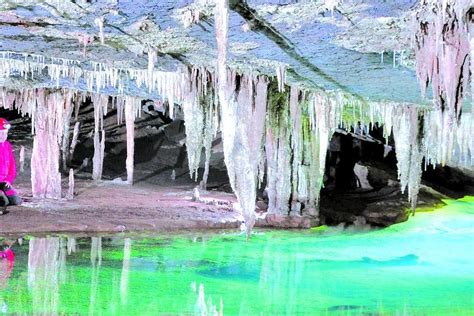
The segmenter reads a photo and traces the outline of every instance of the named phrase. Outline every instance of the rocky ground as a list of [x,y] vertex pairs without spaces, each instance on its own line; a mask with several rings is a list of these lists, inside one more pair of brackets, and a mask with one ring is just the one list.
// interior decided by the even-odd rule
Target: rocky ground
[[[187,165],[185,139],[185,128],[182,120],[171,121],[159,112],[145,112],[136,124],[135,183],[132,187],[122,181],[126,178],[125,165],[126,150],[125,137],[125,127],[117,124],[113,111],[105,118],[106,136],[106,150],[103,181],[93,182],[91,178],[91,163],[93,152],[92,134],[93,122],[91,107],[83,106],[79,116],[82,127],[78,145],[74,154],[65,164],[63,189],[67,191],[67,173],[70,167],[74,169],[76,176],[76,187],[74,200],[41,201],[31,198],[29,162],[32,143],[29,119],[19,118],[15,112],[4,112],[0,115],[12,120],[14,124],[10,137],[18,156],[20,146],[24,146],[26,154],[24,171],[19,173],[16,185],[25,201],[22,206],[8,207],[9,213],[0,217],[0,234],[59,233],[78,233],[196,229],[239,228],[242,219],[232,206],[236,200],[230,189],[223,160],[222,143],[219,138],[214,142],[209,181],[207,191],[201,190],[198,198],[193,190],[198,184],[190,179]],[[333,138],[328,155],[326,181],[321,196],[320,218],[310,218],[292,214],[288,216],[267,215],[265,191],[259,192],[257,207],[258,214],[257,227],[306,228],[323,224],[329,225],[350,224],[382,227],[407,220],[410,214],[407,196],[401,193],[396,173],[396,159],[392,151],[387,151],[383,144],[377,140],[377,135],[370,139],[351,134],[340,132]],[[425,172],[418,205],[420,210],[427,210],[443,203],[443,198],[474,194],[474,179],[471,174],[447,167],[431,169]]]

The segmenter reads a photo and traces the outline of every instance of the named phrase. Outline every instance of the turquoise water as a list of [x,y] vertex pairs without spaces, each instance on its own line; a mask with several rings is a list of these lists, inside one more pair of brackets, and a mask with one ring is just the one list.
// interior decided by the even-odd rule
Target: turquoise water
[[0,313],[12,314],[149,315],[277,315],[474,315],[474,198],[464,198],[433,212],[419,213],[407,222],[383,230],[371,231],[361,228],[321,228],[308,231],[257,231],[248,242],[244,236],[234,232],[206,233],[191,233],[169,236],[129,236],[24,238],[21,246],[17,241],[13,246],[16,256],[13,268],[9,273],[7,260],[0,261]]

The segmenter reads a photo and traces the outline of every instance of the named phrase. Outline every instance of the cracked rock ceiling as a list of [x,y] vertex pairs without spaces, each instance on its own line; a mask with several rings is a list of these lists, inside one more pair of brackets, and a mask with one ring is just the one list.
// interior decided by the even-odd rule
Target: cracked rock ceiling
[[[250,0],[246,2],[231,0],[229,30],[230,65],[242,71],[253,71],[275,76],[277,67],[286,65],[288,82],[308,87],[318,87],[328,90],[339,89],[368,100],[424,104],[414,70],[410,28],[412,12],[418,4],[418,0],[341,0],[337,1],[305,0],[299,1],[266,0]],[[15,1],[2,0],[0,4],[0,51],[43,55],[48,63],[51,58],[63,58],[80,62],[77,67],[93,69],[93,61],[122,69],[137,68],[146,70],[148,63],[147,52],[151,49],[157,50],[158,56],[155,68],[171,72],[184,65],[199,65],[214,69],[216,61],[216,44],[214,31],[213,0],[180,1],[150,0],[118,1],[114,0],[92,1],[33,0]],[[58,85],[47,76],[24,79],[0,77],[0,85],[18,88],[24,86],[45,87]],[[125,93],[152,98],[156,96],[132,83],[125,89]],[[87,90],[85,83],[61,79],[60,86]],[[100,19],[103,19],[104,43],[100,40]],[[25,59],[31,56],[13,54],[8,58]],[[115,89],[107,88],[100,92],[113,94]]]

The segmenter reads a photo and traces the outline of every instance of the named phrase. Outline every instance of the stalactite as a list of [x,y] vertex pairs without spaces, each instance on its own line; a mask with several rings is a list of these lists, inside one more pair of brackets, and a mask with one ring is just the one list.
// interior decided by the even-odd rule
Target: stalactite
[[71,98],[67,98],[65,103],[63,119],[63,129],[61,142],[62,170],[67,170],[67,163],[69,159],[70,131],[70,122],[74,108]]
[[203,190],[206,186],[209,170],[209,162],[211,154],[212,142],[215,137],[217,132],[218,118],[216,108],[214,91],[207,85],[211,81],[211,77],[208,71],[203,68],[193,68],[189,73],[188,81],[189,83],[189,90],[185,93],[182,105],[186,130],[186,147],[187,151],[190,176],[198,181],[198,169],[200,165],[203,147],[205,152],[205,169],[201,183]]
[[197,181],[198,176],[198,170],[200,163],[203,144],[204,122],[204,114],[203,107],[201,103],[201,99],[195,87],[192,87],[187,96],[184,100],[182,106],[184,116],[186,139],[186,147],[190,177]]
[[49,93],[44,90],[40,89],[37,92],[37,105],[34,111],[34,128],[35,132],[31,162],[32,191],[34,197],[59,199],[61,196],[61,176],[59,172],[59,143],[61,138],[63,115],[63,110],[66,98],[71,97],[62,91],[58,91],[53,93]]
[[[468,12],[472,4],[470,0],[423,0],[419,9],[415,16],[416,25],[415,46],[417,74],[423,93],[426,89],[429,83],[431,83],[434,98],[438,107],[451,113],[450,118],[459,118],[470,75],[469,71],[470,63],[469,29]],[[449,119],[447,128],[451,128],[454,123]]]
[[99,28],[99,36],[101,44],[103,45],[105,44],[104,27],[105,17],[103,16],[96,18],[94,22]]
[[284,92],[285,88],[286,78],[286,68],[284,65],[282,66],[277,67],[276,71],[276,75],[278,83],[278,88],[279,92]]
[[103,124],[103,118],[105,114],[108,101],[108,96],[104,95],[94,94],[92,97],[92,102],[94,106],[94,148],[93,165],[92,180],[101,180],[102,176],[104,155],[105,149],[105,132]]
[[[210,164],[210,160],[212,153],[212,143],[216,136],[218,128],[218,112],[216,108],[216,102],[213,100],[209,100],[205,109],[205,118],[204,131],[203,144],[205,156],[205,164],[204,171],[200,185],[201,189],[206,190],[208,180]],[[215,95],[211,97],[214,99]]]
[[78,140],[79,133],[80,127],[80,122],[78,121],[76,121],[73,132],[73,136],[70,147],[69,152],[69,157],[72,158],[74,154],[75,148],[77,144]]
[[274,90],[270,91],[271,96],[268,101],[267,128],[266,132],[265,149],[267,164],[267,192],[269,200],[268,209],[269,214],[289,215],[289,204],[291,193],[291,154],[290,139],[292,131],[288,128],[290,123],[288,100],[288,95],[285,93],[280,93]]
[[393,130],[397,159],[398,175],[403,193],[408,186],[408,196],[413,212],[416,207],[419,188],[421,182],[422,164],[423,155],[421,151],[421,141],[422,135],[420,135],[419,116],[418,110],[415,106],[410,105],[394,108],[394,114],[396,118],[394,121]]
[[[239,206],[244,218],[248,237],[255,222],[255,212],[256,192],[259,172],[260,158],[263,144],[267,94],[267,79],[263,77],[252,77],[244,75],[237,77],[235,73],[229,71],[226,96],[230,96],[226,103],[221,103],[222,122],[226,122],[221,127],[224,146],[224,156],[231,185],[239,201]],[[237,92],[232,90],[236,88],[236,80],[240,81],[240,88]]]
[[126,160],[127,180],[128,184],[133,184],[134,164],[134,147],[135,123],[135,119],[137,115],[137,110],[141,109],[141,101],[135,98],[126,96],[125,99],[125,118],[127,138],[127,156]]

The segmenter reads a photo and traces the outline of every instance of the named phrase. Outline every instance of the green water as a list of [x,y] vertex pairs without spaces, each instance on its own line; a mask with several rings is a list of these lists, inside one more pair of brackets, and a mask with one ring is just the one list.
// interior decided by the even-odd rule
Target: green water
[[408,222],[377,231],[358,229],[327,228],[308,231],[261,231],[255,233],[250,241],[246,241],[244,236],[232,232],[208,234],[193,233],[177,236],[137,237],[51,238],[25,238],[21,246],[17,243],[13,246],[16,256],[14,268],[9,276],[4,262],[0,262],[0,313],[20,314],[141,315],[204,315],[222,312],[226,315],[274,315],[278,314],[319,315],[474,315],[474,198],[464,198],[433,212],[419,213]]

